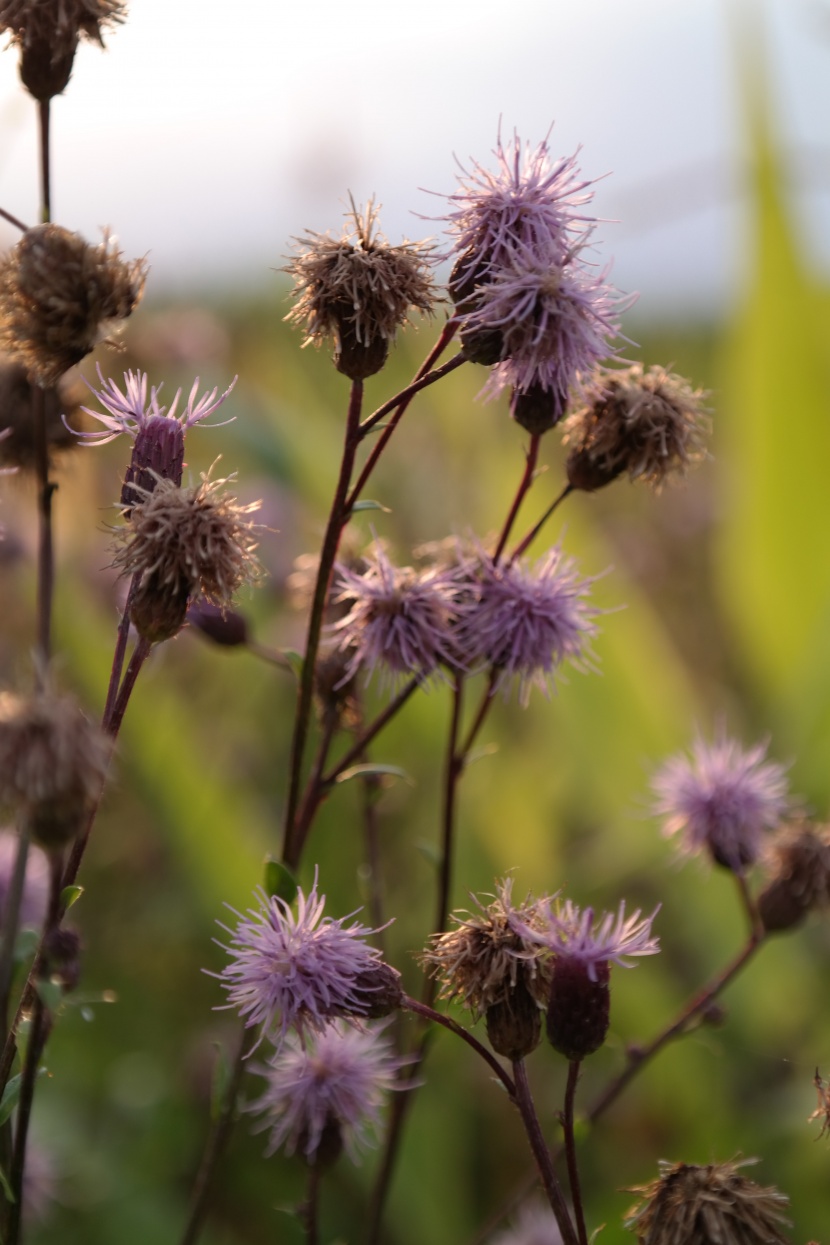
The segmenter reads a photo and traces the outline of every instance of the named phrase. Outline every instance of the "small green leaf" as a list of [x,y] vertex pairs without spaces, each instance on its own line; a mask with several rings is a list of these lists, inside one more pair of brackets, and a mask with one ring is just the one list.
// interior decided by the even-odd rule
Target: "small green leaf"
[[290,668],[297,678],[301,679],[304,662],[303,656],[295,650],[291,649],[282,649],[281,652]]
[[380,511],[387,514],[392,513],[392,510],[376,500],[365,499],[356,502],[352,508],[353,514],[363,511]]
[[211,1087],[210,1108],[211,1119],[215,1121],[219,1118],[224,1107],[231,1078],[231,1066],[225,1049],[219,1042],[214,1042],[213,1045],[217,1055],[213,1070]]
[[39,934],[35,929],[27,928],[23,928],[18,934],[15,942],[14,953],[15,962],[19,964],[32,958],[37,948],[39,941]]
[[17,1074],[9,1079],[6,1085],[0,1100],[0,1125],[4,1124],[15,1108],[19,1099],[22,1079],[22,1074]]
[[336,783],[344,783],[358,777],[371,776],[389,776],[400,777],[411,785],[415,785],[414,781],[402,768],[391,765],[366,763],[349,768],[337,776]]
[[61,903],[66,911],[74,905],[84,892],[84,887],[76,885],[72,885],[64,888],[61,894]]
[[297,895],[298,885],[293,875],[284,864],[269,855],[264,862],[264,870],[263,887],[268,897],[276,897],[289,904],[293,902]]
[[16,1199],[14,1198],[9,1181],[2,1167],[0,1167],[0,1187],[1,1185],[6,1198],[9,1203],[14,1203]]
[[435,845],[424,840],[420,840],[415,843],[416,848],[427,861],[431,865],[436,868],[439,866],[441,857],[439,851]]
[[63,1001],[64,995],[63,987],[56,982],[40,980],[36,984],[36,990],[42,1002],[49,1012],[54,1013],[59,1009]]

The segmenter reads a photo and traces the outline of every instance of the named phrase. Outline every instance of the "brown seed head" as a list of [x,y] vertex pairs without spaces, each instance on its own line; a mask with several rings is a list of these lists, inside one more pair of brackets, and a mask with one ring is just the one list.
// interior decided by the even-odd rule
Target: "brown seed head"
[[140,576],[131,611],[131,619],[144,637],[153,642],[173,636],[183,624],[189,599],[204,600],[224,610],[243,583],[259,579],[261,570],[255,554],[257,526],[246,517],[259,507],[259,502],[243,506],[223,488],[231,478],[213,480],[204,472],[197,487],[179,488],[173,481],[159,478],[153,492],[138,488],[145,500],[130,507],[128,521],[116,536],[118,546],[114,562],[125,575]]
[[335,342],[335,366],[351,379],[362,379],[379,371],[385,361],[389,344],[406,321],[411,307],[429,314],[436,297],[426,257],[429,249],[425,244],[406,242],[392,247],[375,228],[379,211],[370,200],[362,216],[352,204],[349,222],[340,241],[311,231],[299,241],[300,251],[285,268],[295,279],[296,304],[285,319],[306,328],[306,344],[330,338]]
[[127,264],[107,235],[99,246],[90,246],[81,236],[51,223],[29,229],[0,263],[0,349],[25,367],[32,380],[44,387],[54,385],[64,373],[118,329],[140,301],[146,277],[146,262],[140,259]]
[[511,898],[512,878],[500,883],[492,903],[486,906],[479,903],[481,915],[461,914],[452,916],[458,928],[432,936],[432,946],[419,957],[422,963],[441,984],[440,998],[458,999],[478,1018],[493,1006],[510,999],[512,993],[520,984],[537,1002],[546,1004],[549,990],[549,970],[543,961],[544,949],[529,943],[511,928],[508,917],[512,914],[531,927],[535,922],[538,904],[529,896],[521,906],[514,906]]
[[60,848],[80,831],[84,815],[99,793],[106,774],[111,748],[110,742],[96,726],[87,719],[71,697],[57,696],[48,690],[26,697],[9,692],[0,693],[0,802],[22,812],[34,840],[45,849]]
[[9,32],[12,44],[20,48],[20,72],[23,83],[37,100],[46,100],[63,91],[68,83],[79,38],[84,37],[104,47],[103,30],[125,20],[126,10],[123,0],[0,0],[0,30]]
[[769,880],[758,899],[759,911],[766,931],[773,932],[789,929],[800,923],[811,909],[827,907],[830,902],[830,826],[801,821],[785,826],[776,832],[770,843],[766,854],[765,865]]
[[564,425],[564,442],[572,449],[567,461],[568,480],[573,488],[594,491],[625,473],[633,480],[638,478],[658,488],[670,474],[680,474],[705,457],[704,439],[710,425],[702,404],[704,393],[700,390],[693,390],[688,382],[655,366],[645,372],[641,363],[627,369],[615,371],[600,369],[585,394],[587,404],[569,418]]
[[[11,467],[34,472],[36,459],[32,397],[33,387],[22,364],[0,358],[0,468]],[[44,393],[47,442],[50,458],[80,444],[71,427],[78,419],[80,394],[75,386],[63,377],[57,390],[49,389]]]
[[781,1226],[789,1223],[785,1215],[789,1200],[774,1187],[763,1187],[741,1175],[739,1169],[756,1160],[698,1166],[660,1162],[660,1178],[647,1185],[630,1190],[642,1195],[642,1202],[630,1210],[625,1226],[636,1233],[640,1245],[746,1245],[788,1245],[788,1238],[781,1233]]

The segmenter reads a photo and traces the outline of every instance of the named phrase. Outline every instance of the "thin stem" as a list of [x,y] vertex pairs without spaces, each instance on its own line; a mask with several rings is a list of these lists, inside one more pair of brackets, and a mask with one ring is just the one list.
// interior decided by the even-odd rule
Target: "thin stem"
[[504,549],[524,498],[532,485],[537,462],[541,438],[540,434],[532,434],[526,455],[525,470],[507,516],[493,559],[494,564],[498,562]]
[[524,1060],[513,1061],[513,1067],[516,1090],[515,1101],[519,1109],[541,1180],[562,1236],[563,1245],[579,1245],[566,1202],[554,1170],[552,1157],[543,1136],[533,1102]]
[[[365,854],[365,867],[368,871],[368,910],[372,927],[377,931],[376,937],[383,959],[386,959],[386,938],[381,871],[380,841],[377,808],[377,801],[380,785],[378,775],[368,774],[361,780],[362,795]],[[368,754],[364,753],[364,757],[368,760]]]
[[[451,722],[447,742],[444,777],[441,850],[436,914],[433,932],[440,933],[445,929],[449,908],[452,881],[453,843],[457,805],[458,782],[463,770],[467,751],[457,751],[462,717],[464,677],[456,673],[453,686]],[[427,976],[424,1002],[431,1003],[435,993],[435,979],[431,976]]]
[[361,759],[368,745],[397,713],[421,684],[419,678],[412,678],[381,713],[360,735],[357,740],[332,769],[322,776],[321,782],[324,787],[331,786],[341,774]]
[[[407,405],[410,399],[423,388],[434,383],[444,375],[456,368],[466,361],[462,351],[439,368],[434,368],[437,360],[452,340],[457,330],[458,324],[457,319],[450,319],[446,323],[436,343],[418,370],[412,382],[402,390],[389,399],[364,420],[361,426],[363,436],[385,417],[401,405]],[[396,413],[395,423],[401,416]]]
[[487,686],[480,702],[479,707],[462,746],[461,752],[465,759],[469,756],[473,744],[493,704],[493,696],[496,680],[498,676],[498,672],[495,668],[490,670]]
[[109,720],[104,726],[108,733],[115,737],[118,733],[139,673],[151,650],[151,643],[142,637],[138,641],[130,659]]
[[[425,1020],[439,1024],[459,1037],[483,1059],[502,1083],[511,1099],[515,1098],[515,1086],[509,1075],[491,1052],[485,1047],[467,1030],[450,1017],[435,1010],[429,1005],[404,995],[401,1002],[401,1008],[413,1012]],[[409,1080],[414,1074],[410,1064]]]
[[24,232],[26,232],[28,228],[24,223],[11,213],[0,206],[0,216],[13,226]]
[[316,755],[306,787],[305,794],[300,804],[294,827],[295,852],[298,861],[302,853],[315,813],[327,791],[322,782],[322,775],[329,753],[332,741],[338,725],[336,715],[329,712],[326,717],[321,738],[319,742]]
[[319,1237],[319,1194],[321,1179],[321,1172],[319,1167],[315,1162],[309,1166],[308,1174],[307,1197],[302,1209],[307,1245],[318,1245]]
[[585,1222],[576,1154],[574,1130],[574,1107],[576,1090],[579,1078],[580,1060],[572,1060],[569,1065],[563,1116],[564,1140],[570,1189],[579,1240],[579,1245],[588,1245],[588,1240]]
[[123,669],[130,628],[130,611],[134,594],[139,582],[140,574],[135,574],[130,583],[124,608],[118,627],[109,683],[102,721],[103,729],[107,730],[112,719]]
[[574,490],[572,485],[568,483],[536,524],[519,543],[511,553],[508,564],[510,564],[523,554],[556,510],[562,501]]
[[359,441],[359,424],[364,384],[360,381],[352,381],[341,466],[321,551],[316,584],[310,614],[291,749],[289,789],[286,804],[282,857],[288,868],[295,869],[299,861],[294,826],[300,794],[303,761],[311,714],[316,660],[331,576],[342,532],[351,511],[346,501]]
[[743,907],[746,913],[749,922],[750,934],[760,942],[765,935],[765,927],[758,908],[757,903],[749,888],[744,872],[737,872],[735,876]]
[[35,383],[31,388],[36,472],[38,495],[37,630],[38,677],[41,682],[45,679],[51,655],[51,640],[52,608],[54,585],[54,559],[52,517],[52,499],[57,487],[49,478],[49,462],[46,423],[45,391]]
[[50,103],[49,99],[39,102],[40,173],[41,179],[41,223],[48,223],[51,219],[51,185],[50,162]]
[[247,1030],[242,1026],[224,1100],[209,1132],[202,1158],[193,1186],[188,1219],[179,1245],[195,1245],[204,1223],[214,1176],[233,1129],[235,1111],[244,1065]]

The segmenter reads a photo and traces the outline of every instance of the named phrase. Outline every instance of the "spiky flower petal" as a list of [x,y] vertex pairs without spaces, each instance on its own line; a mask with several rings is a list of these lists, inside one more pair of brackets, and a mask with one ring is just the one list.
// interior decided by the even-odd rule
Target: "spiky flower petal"
[[93,247],[80,236],[52,223],[30,228],[0,262],[0,347],[10,358],[23,364],[31,378],[45,388],[55,384],[63,374],[116,332],[138,304],[144,288],[147,266],[143,259],[124,264],[116,246],[106,234],[103,243]]
[[260,1026],[262,1034],[280,1048],[291,1027],[304,1037],[308,1032],[322,1033],[337,1017],[362,1017],[379,1014],[373,994],[381,994],[389,983],[380,952],[365,941],[376,931],[357,923],[346,926],[349,916],[336,919],[324,915],[325,897],[318,894],[316,877],[308,896],[299,888],[295,911],[284,901],[257,891],[258,907],[249,909],[246,916],[234,912],[239,919],[227,947],[220,943],[232,958],[218,977],[230,997],[227,1006],[236,1008],[248,1027]]
[[653,777],[652,786],[656,797],[652,810],[664,820],[663,831],[665,835],[681,834],[683,850],[689,854],[707,850],[715,862],[735,872],[741,872],[756,862],[762,850],[764,832],[776,828],[790,808],[785,767],[766,759],[768,740],[745,750],[721,731],[713,745],[697,739],[691,748],[691,759],[682,753],[669,759]]
[[270,1129],[267,1155],[282,1149],[289,1155],[299,1151],[309,1163],[327,1165],[343,1146],[353,1161],[372,1143],[388,1093],[396,1087],[397,1071],[406,1061],[395,1056],[391,1043],[376,1031],[349,1027],[337,1023],[303,1041],[291,1036],[261,1071],[266,1079],[266,1090],[247,1109],[265,1114],[260,1129]]

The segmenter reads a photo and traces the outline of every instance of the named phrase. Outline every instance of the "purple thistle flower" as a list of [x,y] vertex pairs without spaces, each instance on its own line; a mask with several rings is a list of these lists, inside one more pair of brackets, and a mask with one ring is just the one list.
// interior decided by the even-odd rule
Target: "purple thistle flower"
[[411,674],[425,680],[437,671],[440,664],[456,665],[455,630],[460,616],[467,607],[462,601],[462,586],[458,567],[435,567],[419,572],[409,567],[396,568],[378,544],[373,559],[361,573],[340,564],[336,567],[335,601],[351,603],[350,611],[333,626],[341,650],[351,654],[345,678],[351,678],[360,667],[366,667],[371,674],[378,665],[394,675]]
[[557,669],[566,659],[579,669],[589,639],[597,634],[598,628],[591,619],[601,611],[584,601],[594,580],[579,577],[574,559],[564,557],[559,546],[555,546],[531,569],[525,562],[497,563],[482,553],[478,566],[479,599],[460,622],[456,643],[467,665],[485,664],[499,671],[497,688],[516,675],[520,682],[520,703],[526,707],[532,685],[536,685],[547,694]]
[[580,179],[576,161],[578,153],[552,162],[547,138],[533,149],[515,134],[506,150],[499,136],[494,153],[498,167],[494,173],[473,162],[470,173],[461,166],[463,177],[460,190],[447,198],[458,206],[444,218],[456,240],[452,253],[464,257],[464,270],[477,273],[479,279],[509,263],[515,251],[527,248],[534,252],[547,254],[560,263],[590,234],[594,218],[578,211],[593,198],[593,192],[585,193],[592,182]]
[[683,753],[670,758],[654,776],[652,786],[655,793],[654,813],[664,818],[663,832],[667,837],[680,832],[684,852],[691,854],[707,849],[715,862],[737,873],[754,864],[761,853],[763,832],[775,828],[790,809],[785,768],[777,763],[765,760],[769,741],[763,741],[746,751],[722,732],[711,746],[698,738],[693,745],[690,758]]
[[488,282],[478,289],[472,310],[463,316],[463,333],[490,335],[497,332],[501,341],[501,360],[493,368],[482,393],[493,398],[509,385],[523,392],[536,388],[550,393],[561,415],[565,408],[569,390],[614,351],[607,341],[620,331],[616,312],[631,304],[606,283],[607,270],[594,274],[571,256],[561,263],[551,253],[523,246],[514,250]]
[[296,901],[296,915],[284,900],[256,891],[260,906],[243,916],[233,910],[240,919],[234,932],[222,925],[231,935],[230,946],[218,943],[233,959],[217,976],[230,997],[227,1006],[237,1008],[247,1027],[262,1026],[259,1040],[266,1036],[279,1048],[292,1026],[303,1036],[309,1030],[320,1033],[337,1017],[374,1015],[374,992],[382,987],[384,968],[380,951],[367,945],[365,939],[376,931],[357,923],[347,927],[345,923],[354,914],[338,919],[323,916],[325,897],[317,895],[317,877],[307,897],[299,888]]
[[408,1060],[395,1057],[391,1043],[374,1032],[335,1025],[311,1039],[306,1046],[292,1036],[261,1072],[268,1082],[262,1096],[250,1105],[249,1110],[263,1112],[266,1118],[259,1129],[270,1129],[268,1156],[283,1147],[289,1156],[299,1150],[309,1162],[319,1162],[321,1147],[328,1152],[326,1158],[336,1157],[342,1144],[354,1162],[360,1150],[368,1146],[376,1129],[387,1092],[396,1087],[396,1073]]
[[546,947],[558,961],[568,960],[583,967],[591,981],[597,981],[598,966],[612,964],[627,968],[633,967],[625,957],[652,955],[659,952],[659,940],[652,936],[651,927],[660,906],[648,917],[642,917],[639,909],[629,916],[625,916],[625,901],[621,901],[617,914],[605,913],[596,923],[592,906],[582,910],[569,899],[553,904],[549,902],[545,919],[531,925],[514,916],[510,923],[518,934],[532,944]]

